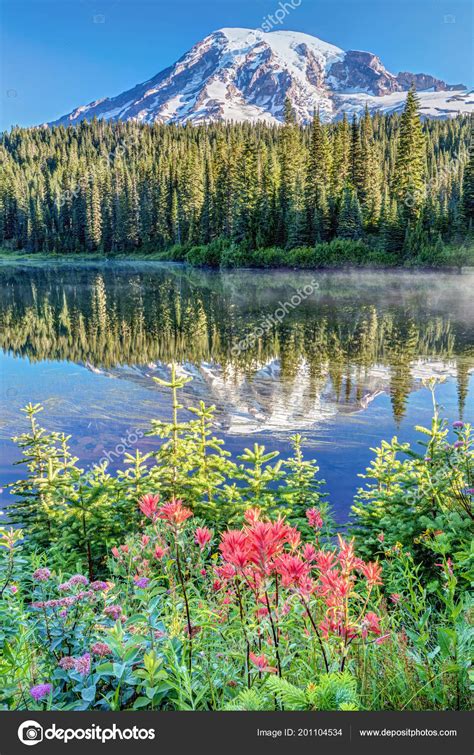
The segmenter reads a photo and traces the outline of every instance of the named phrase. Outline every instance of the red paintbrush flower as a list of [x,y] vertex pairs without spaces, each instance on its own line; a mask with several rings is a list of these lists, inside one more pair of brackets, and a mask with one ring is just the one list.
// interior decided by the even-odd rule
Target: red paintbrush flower
[[188,518],[193,516],[192,511],[183,505],[181,500],[174,499],[173,500],[162,505],[157,512],[157,517],[167,521],[170,523],[178,526],[185,522]]
[[138,503],[139,507],[144,515],[148,518],[152,520],[156,518],[157,512],[157,508],[160,498],[159,494],[146,494],[140,499]]
[[277,673],[277,668],[270,666],[266,658],[263,654],[257,656],[252,651],[249,655],[251,662],[255,665],[259,672],[265,673]]
[[359,567],[362,574],[366,577],[368,585],[371,587],[382,584],[381,574],[382,572],[382,567],[376,562],[363,563]]
[[166,553],[168,549],[157,544],[155,547],[154,552],[155,559],[162,560]]
[[259,520],[261,515],[261,510],[257,507],[251,507],[244,512],[244,518],[247,523],[253,524]]
[[195,541],[199,546],[202,551],[207,544],[212,538],[213,532],[206,527],[198,527],[195,531]]
[[237,567],[242,568],[248,564],[249,560],[250,546],[245,532],[240,530],[228,530],[221,535],[221,542],[219,546],[224,561]]
[[332,568],[334,564],[335,556],[332,551],[327,551],[320,550],[316,554],[315,562],[318,569],[322,572],[326,572]]
[[306,515],[309,524],[313,529],[317,530],[322,528],[323,524],[323,520],[321,514],[318,509],[313,507],[306,511]]
[[366,638],[368,631],[376,635],[381,635],[380,618],[373,612],[367,612],[363,620],[362,625],[362,636]]
[[304,545],[302,551],[302,555],[305,560],[311,564],[316,560],[317,556],[315,547],[312,544],[308,543]]
[[276,568],[282,579],[282,584],[284,587],[297,586],[301,583],[301,581],[307,578],[309,570],[308,564],[304,562],[298,557],[285,553],[280,556],[275,563]]

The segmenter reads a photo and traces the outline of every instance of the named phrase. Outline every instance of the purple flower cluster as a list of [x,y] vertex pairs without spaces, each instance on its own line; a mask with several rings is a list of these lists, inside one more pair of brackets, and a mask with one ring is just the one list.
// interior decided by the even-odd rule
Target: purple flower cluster
[[84,676],[90,674],[91,662],[91,657],[89,653],[85,653],[85,654],[75,659],[74,667],[76,672]]
[[39,582],[43,582],[49,580],[51,573],[49,569],[45,567],[41,567],[43,568],[38,568],[33,574],[33,578],[37,581]]
[[95,642],[91,647],[92,654],[102,657],[106,656],[111,654],[112,652],[110,648],[106,643],[100,642]]
[[145,577],[135,577],[134,580],[135,586],[139,588],[146,588],[150,582],[149,578]]
[[89,580],[84,575],[78,574],[73,576],[67,581],[59,585],[59,590],[64,591],[70,590],[75,586],[80,585],[85,586],[89,584]]
[[75,665],[75,661],[74,657],[70,656],[65,656],[59,660],[59,664],[58,664],[62,669],[66,670],[70,670],[74,669]]
[[30,694],[36,702],[50,695],[52,691],[52,684],[48,683],[44,683],[37,685],[33,686],[30,690]]
[[65,656],[61,658],[58,665],[65,670],[74,670],[78,673],[82,675],[86,675],[90,673],[91,663],[91,657],[89,653],[85,653],[85,654],[76,658],[71,656]]
[[118,620],[118,619],[122,618],[122,609],[120,605],[118,605],[114,604],[109,606],[104,609],[104,613],[110,618],[114,620]]
[[107,582],[101,580],[98,580],[91,582],[90,587],[92,590],[97,591],[103,591],[108,589],[108,585]]
[[36,601],[31,603],[31,607],[40,609],[53,608],[69,608],[79,601],[93,597],[94,593],[91,589],[86,591],[82,591],[74,595],[61,598],[44,601]]

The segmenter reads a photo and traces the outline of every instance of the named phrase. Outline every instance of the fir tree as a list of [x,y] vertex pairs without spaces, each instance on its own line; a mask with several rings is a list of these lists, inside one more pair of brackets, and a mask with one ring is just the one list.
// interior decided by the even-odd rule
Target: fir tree
[[463,197],[462,198],[462,206],[467,225],[472,225],[474,222],[474,116],[471,116],[470,131],[469,159],[465,167],[464,172],[462,188]]
[[343,192],[341,203],[341,208],[339,214],[337,233],[338,237],[349,239],[357,239],[361,237],[362,227],[362,216],[359,202],[355,193],[352,188],[346,188]]
[[404,112],[401,119],[399,140],[393,180],[393,191],[407,218],[417,218],[420,214],[425,194],[426,152],[426,144],[419,115],[418,102],[414,88],[408,91]]

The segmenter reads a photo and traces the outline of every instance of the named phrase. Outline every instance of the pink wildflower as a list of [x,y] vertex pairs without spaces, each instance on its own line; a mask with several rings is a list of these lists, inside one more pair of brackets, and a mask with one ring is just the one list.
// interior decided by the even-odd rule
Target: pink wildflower
[[84,585],[84,586],[89,584],[89,582],[88,578],[83,575],[79,574],[76,574],[69,579],[69,583],[71,586],[80,585]]
[[44,567],[43,568],[39,568],[33,573],[33,577],[36,581],[41,582],[46,581],[50,578],[51,574],[50,570],[48,568]]
[[211,530],[206,527],[198,527],[195,531],[195,541],[199,546],[202,551],[211,539],[213,534]]
[[59,660],[59,664],[58,664],[62,669],[67,670],[71,670],[75,668],[75,659],[71,656],[65,656]]
[[251,525],[258,521],[261,515],[261,510],[257,507],[252,507],[247,509],[244,513],[244,518],[247,523]]
[[134,582],[135,586],[141,589],[143,589],[147,587],[150,581],[149,578],[136,576],[135,578],[134,576]]
[[321,514],[318,509],[313,507],[306,511],[306,515],[309,524],[313,529],[317,530],[322,528],[323,524],[323,520]]
[[260,672],[273,673],[277,673],[277,668],[270,666],[266,658],[263,654],[257,656],[257,655],[252,652],[249,655],[251,661],[257,668]]
[[317,556],[315,547],[311,543],[306,543],[303,548],[302,551],[303,558],[309,563],[313,563],[316,560]]
[[138,503],[139,507],[144,515],[148,518],[154,520],[157,515],[157,510],[160,497],[158,494],[147,494],[140,499]]
[[85,653],[85,654],[79,657],[74,660],[74,667],[76,672],[84,676],[90,674],[91,662],[91,657],[89,653]]
[[167,503],[166,503],[157,511],[157,517],[163,519],[175,525],[182,525],[188,518],[193,516],[192,511],[183,505],[181,500],[175,499]]
[[376,635],[381,635],[380,618],[373,612],[367,612],[362,623],[363,627],[362,632],[362,636],[365,637],[367,636],[367,632],[370,632]]
[[106,643],[100,642],[95,642],[91,647],[91,652],[95,655],[100,657],[104,657],[111,654],[112,652],[110,648]]
[[360,566],[360,570],[367,580],[368,585],[371,587],[382,584],[381,574],[382,568],[379,564],[375,562],[371,562],[365,563],[363,562]]
[[107,582],[100,580],[95,580],[97,581],[93,581],[90,585],[90,588],[94,591],[103,591],[107,590],[109,586]]
[[120,605],[115,604],[108,606],[104,609],[104,613],[110,618],[114,620],[119,620],[122,616],[122,609]]
[[156,559],[161,560],[165,555],[168,549],[159,545],[155,545],[154,555]]

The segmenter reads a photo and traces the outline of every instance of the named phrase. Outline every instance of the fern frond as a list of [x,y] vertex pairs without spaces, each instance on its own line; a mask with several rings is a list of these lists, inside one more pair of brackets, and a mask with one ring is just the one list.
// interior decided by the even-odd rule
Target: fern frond
[[286,680],[275,676],[267,678],[266,687],[280,702],[286,710],[304,710],[308,708],[308,699],[305,691],[292,684]]
[[235,711],[259,711],[265,709],[265,701],[260,692],[254,689],[244,689],[235,698],[224,706],[224,710]]
[[356,679],[347,671],[343,672],[335,672],[321,676],[318,685],[308,693],[309,702],[312,709],[319,710],[341,710],[343,705],[356,706],[350,710],[359,708],[359,700],[357,692]]

